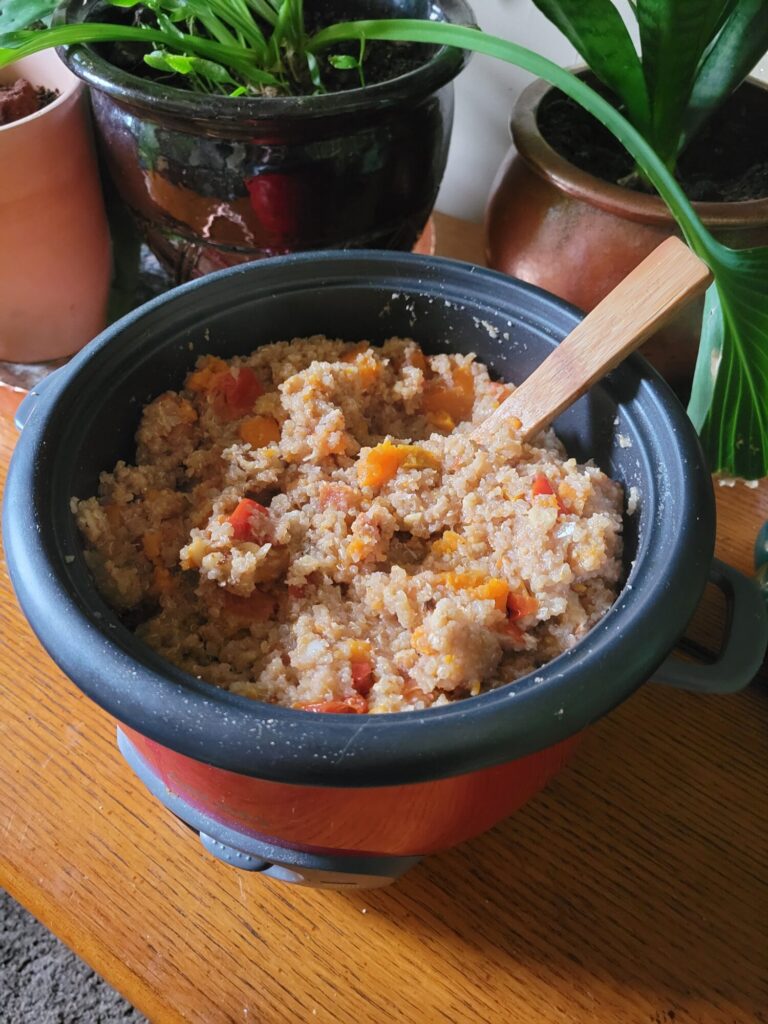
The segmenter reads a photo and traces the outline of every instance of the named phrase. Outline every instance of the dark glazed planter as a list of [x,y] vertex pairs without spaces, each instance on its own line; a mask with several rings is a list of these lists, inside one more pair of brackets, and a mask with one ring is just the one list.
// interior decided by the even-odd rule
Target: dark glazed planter
[[120,749],[157,797],[197,830],[209,850],[243,867],[314,884],[384,885],[424,854],[449,847],[489,827],[522,805],[560,768],[581,732],[653,676],[697,690],[723,692],[745,686],[759,666],[766,640],[765,612],[756,583],[718,566],[715,579],[735,601],[730,640],[719,662],[709,667],[664,661],[688,622],[711,572],[715,509],[711,484],[693,428],[669,390],[642,358],[632,357],[558,419],[555,427],[573,455],[594,460],[626,486],[639,488],[639,508],[625,523],[626,586],[606,617],[574,649],[512,685],[437,710],[376,716],[319,715],[257,702],[217,689],[179,670],[138,641],[100,597],[86,566],[70,506],[71,496],[95,493],[99,471],[135,454],[133,437],[143,403],[179,384],[200,353],[228,356],[274,340],[315,333],[380,342],[392,335],[413,336],[429,351],[473,351],[501,377],[519,382],[580,319],[575,309],[534,288],[468,264],[404,255],[353,252],[305,254],[252,264],[188,284],[143,307],[107,330],[20,408],[23,431],[12,460],[4,504],[3,531],[9,569],[22,607],[47,650],[73,681],[121,722]]
[[[510,125],[514,145],[496,177],[486,213],[486,244],[489,266],[548,290],[588,312],[665,238],[680,231],[665,204],[657,197],[639,193],[606,182],[574,166],[551,147],[539,131],[537,119],[538,106],[552,87],[538,79],[519,96]],[[644,345],[642,352],[677,391],[688,392],[697,354],[703,306],[700,302],[689,305],[677,320]],[[768,244],[768,199],[741,202],[693,204],[703,222],[721,242],[737,249]],[[768,106],[768,87],[750,79],[751,101],[765,119]]]
[[[453,117],[453,78],[465,64],[466,54],[452,49],[437,49],[426,63],[403,76],[364,88],[315,96],[235,99],[197,94],[137,77],[110,64],[91,47],[67,47],[60,51],[69,68],[90,85],[95,122],[109,170],[119,193],[134,214],[151,248],[179,283],[221,268],[273,255],[324,248],[382,248],[411,250],[431,211],[445,167]],[[472,24],[472,12],[463,0],[366,0],[365,4],[348,5],[351,18],[409,16]],[[99,0],[71,0],[64,9],[67,22],[88,21],[100,7]]]

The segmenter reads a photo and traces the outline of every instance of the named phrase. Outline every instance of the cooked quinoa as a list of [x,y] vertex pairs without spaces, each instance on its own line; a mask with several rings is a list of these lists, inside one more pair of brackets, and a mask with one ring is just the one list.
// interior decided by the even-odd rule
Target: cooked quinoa
[[97,496],[71,502],[99,590],[145,642],[172,662],[203,680],[250,698],[310,711],[388,712],[437,706],[512,682],[575,645],[615,600],[621,569],[622,490],[596,466],[569,459],[551,430],[524,444],[511,433],[490,450],[471,440],[470,433],[511,392],[470,355],[425,355],[413,341],[393,337],[381,347],[314,337],[269,345],[228,361],[202,356],[179,392],[165,392],[144,408],[137,436],[136,466],[121,462],[101,476]]

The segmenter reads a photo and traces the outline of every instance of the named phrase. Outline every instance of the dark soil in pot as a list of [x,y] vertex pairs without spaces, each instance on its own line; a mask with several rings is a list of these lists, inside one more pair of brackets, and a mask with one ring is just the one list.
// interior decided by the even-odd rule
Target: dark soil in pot
[[[329,56],[343,55],[359,58],[361,49],[356,42],[339,43],[319,58],[323,91],[333,93],[388,81],[413,71],[426,62],[436,51],[435,47],[421,44],[369,41],[364,50],[362,79],[357,69],[338,69],[329,62]],[[129,43],[113,43],[94,47],[101,56],[123,70],[142,78],[167,84],[176,88],[189,89],[189,82],[185,76],[163,73],[148,66],[143,60],[143,54],[147,52],[146,46]],[[324,3],[316,1],[305,5],[304,17],[307,34],[311,35],[332,24],[370,15],[355,9],[354,4],[348,2]],[[99,20],[116,23],[141,25],[146,20],[142,18],[142,8],[127,10],[119,8],[106,8],[99,16]],[[318,91],[310,79],[308,71],[305,66],[301,80],[292,91],[292,95],[310,95]],[[428,5],[424,4],[417,16],[424,17],[428,16]],[[415,16],[409,7],[402,16]],[[265,96],[274,94],[273,90],[265,88]]]
[[[678,161],[677,177],[690,200],[704,202],[737,202],[768,197],[768,92],[748,82],[741,85],[704,127]],[[570,163],[604,181],[642,191],[642,183],[634,179],[634,160],[610,132],[579,105],[558,90],[550,90],[539,105],[537,121],[540,132],[549,144]],[[609,100],[611,94],[590,76],[584,76],[590,85]]]
[[0,85],[0,127],[13,123],[38,112],[55,100],[59,94],[56,90],[52,90],[42,86],[36,87],[25,79],[19,78],[14,82],[7,85]]

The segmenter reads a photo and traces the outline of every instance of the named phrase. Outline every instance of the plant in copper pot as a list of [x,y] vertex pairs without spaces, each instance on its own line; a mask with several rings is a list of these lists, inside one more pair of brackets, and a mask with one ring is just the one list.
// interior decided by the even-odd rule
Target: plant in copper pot
[[[534,0],[537,6],[565,35],[588,65],[583,77],[613,103],[645,138],[680,183],[706,224],[721,241],[740,249],[768,242],[768,89],[746,77],[768,48],[768,18],[763,0],[640,0],[630,7],[641,49],[637,52],[626,24],[611,0]],[[588,310],[665,237],[678,229],[639,165],[591,113],[545,81],[537,81],[520,96],[511,122],[515,145],[497,179],[486,218],[489,257],[491,265],[546,288]],[[648,344],[645,352],[682,395],[688,394],[698,345],[699,321],[695,308]]]
[[473,18],[464,0],[368,0],[363,4],[305,4],[300,0],[143,0],[67,0],[55,11],[51,26],[30,23],[55,8],[49,0],[11,0],[0,7],[0,62],[56,45],[70,68],[90,85],[95,119],[110,174],[155,253],[179,281],[228,265],[280,253],[318,248],[371,247],[410,249],[419,237],[431,211],[447,157],[453,111],[452,80],[466,59],[459,50],[415,44],[351,42],[317,54],[308,46],[313,34],[344,14],[359,13],[384,18],[396,14],[468,24]]

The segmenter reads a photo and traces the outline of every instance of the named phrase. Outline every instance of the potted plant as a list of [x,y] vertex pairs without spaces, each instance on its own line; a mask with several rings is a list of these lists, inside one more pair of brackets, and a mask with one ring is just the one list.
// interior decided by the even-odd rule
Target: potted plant
[[42,362],[73,354],[104,327],[110,275],[110,243],[82,85],[52,52],[27,57],[0,70],[0,311],[0,360],[22,363]]
[[[614,106],[582,80],[539,55],[508,40],[486,34],[475,28],[432,21],[394,18],[390,19],[337,23],[319,31],[306,40],[305,52],[314,58],[342,42],[358,41],[362,47],[368,41],[404,40],[475,51],[513,63],[548,81],[585,108],[621,142],[669,209],[688,244],[709,266],[715,280],[707,293],[691,401],[687,410],[701,437],[712,470],[753,479],[768,474],[768,295],[764,284],[768,278],[768,247],[753,247],[739,252],[716,240],[702,222],[667,165],[638,130]],[[16,47],[42,48],[48,43],[24,32],[12,39]],[[64,26],[58,32],[79,31],[79,26]],[[9,56],[0,49],[0,63]]]
[[[141,226],[152,249],[178,281],[254,258],[305,249],[352,247],[412,248],[429,217],[445,165],[453,112],[452,79],[462,67],[466,56],[455,49],[373,42],[364,54],[357,42],[317,58],[305,48],[311,32],[328,22],[321,3],[305,7],[300,0],[224,0],[207,4],[177,0],[67,0],[56,12],[53,26],[31,37],[35,46],[65,44],[60,53],[70,68],[90,86],[95,122],[111,177]],[[368,0],[363,4],[340,3],[337,11],[385,17],[397,12],[470,24],[471,12],[464,0],[412,1]],[[23,34],[5,40],[24,43]]]
[[[768,87],[745,77],[768,48],[768,17],[760,0],[686,2],[679,0],[642,0],[632,7],[642,48],[639,55],[612,0],[534,0],[538,8],[562,31],[588,64],[587,79],[615,104],[650,143],[694,203],[698,214],[717,238],[738,250],[768,242]],[[557,89],[540,80],[521,93],[510,124],[515,145],[499,173],[486,212],[487,249],[490,265],[536,284],[588,311],[667,235],[679,232],[673,217],[624,148],[592,115]],[[701,306],[693,308],[645,347],[645,353],[682,394],[689,389],[699,342]]]

